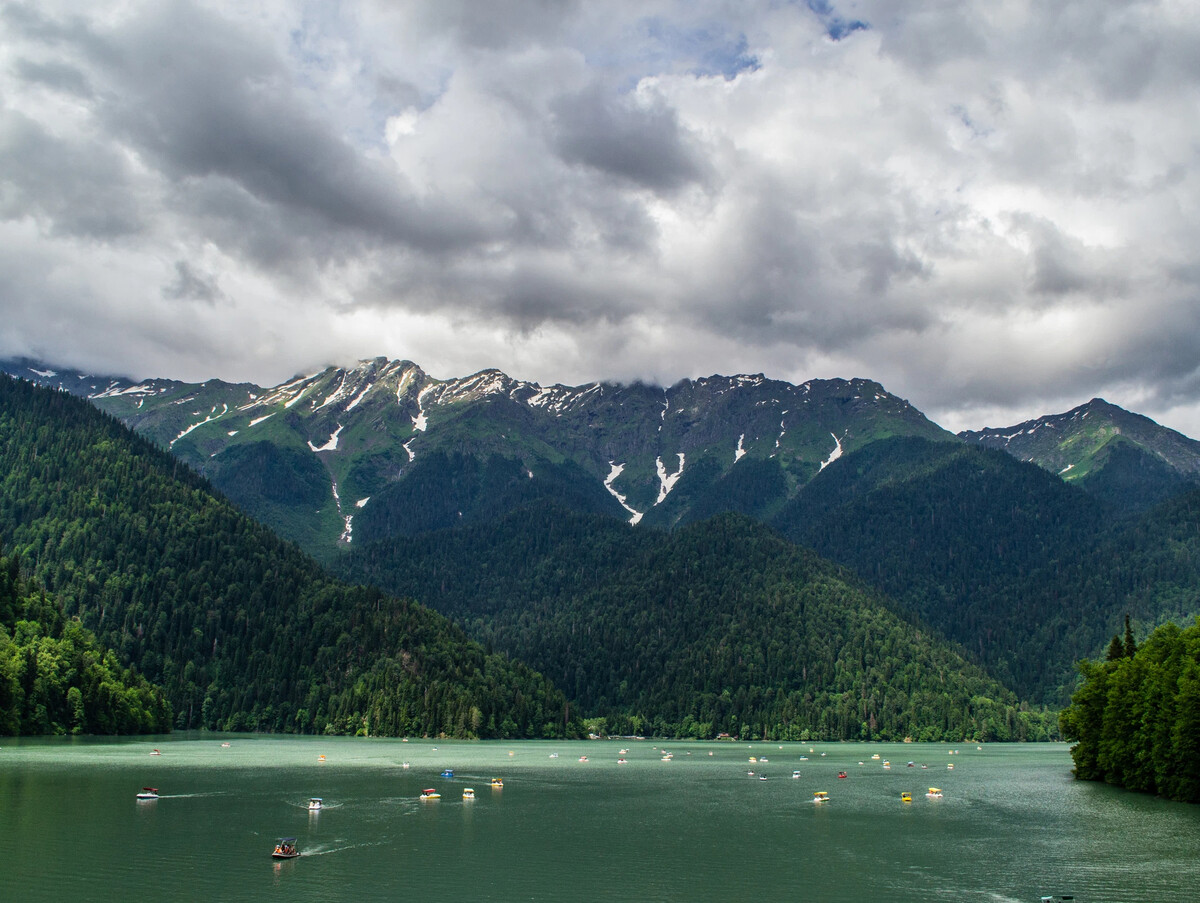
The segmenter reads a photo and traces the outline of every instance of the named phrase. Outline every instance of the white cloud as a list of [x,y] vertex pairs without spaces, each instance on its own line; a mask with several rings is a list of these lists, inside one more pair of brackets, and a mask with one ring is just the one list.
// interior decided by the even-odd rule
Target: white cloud
[[409,358],[444,376],[495,366],[541,382],[644,378],[670,383],[684,376],[751,370],[797,381],[818,376],[871,376],[953,429],[1012,422],[1102,395],[1200,436],[1197,305],[1200,192],[1194,165],[1200,80],[1200,14],[1188,3],[875,2],[747,3],[376,2],[172,3],[10,3],[0,14],[0,237],[4,237],[0,353],[41,355],[55,363],[159,375],[276,381],[330,361],[384,355]]

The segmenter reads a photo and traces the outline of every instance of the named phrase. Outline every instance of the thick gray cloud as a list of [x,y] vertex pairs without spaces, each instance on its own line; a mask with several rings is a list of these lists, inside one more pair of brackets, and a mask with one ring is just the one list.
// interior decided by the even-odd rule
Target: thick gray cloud
[[997,425],[1068,407],[1098,394],[1200,436],[1200,178],[1194,162],[1200,127],[1187,113],[1200,103],[1200,15],[1186,4],[1076,1],[1048,4],[941,3],[618,0],[597,5],[533,0],[326,4],[272,0],[252,8],[219,0],[137,0],[116,6],[47,0],[5,5],[0,18],[0,354],[37,354],[57,363],[154,375],[275,381],[322,364],[381,354],[410,358],[442,376],[493,366],[542,382],[645,378],[665,383],[708,372],[763,371],[780,378],[873,376],[951,428]]

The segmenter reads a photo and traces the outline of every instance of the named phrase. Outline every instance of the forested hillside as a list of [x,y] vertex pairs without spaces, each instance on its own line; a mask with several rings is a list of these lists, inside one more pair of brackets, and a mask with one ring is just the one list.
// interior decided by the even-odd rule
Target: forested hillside
[[376,590],[342,585],[327,577],[312,560],[212,493],[206,483],[174,459],[80,399],[6,377],[0,378],[0,539],[61,604],[129,664],[166,690],[178,727],[515,737],[560,736],[572,730],[565,698],[541,676],[499,655],[490,655],[442,617],[412,602],[390,598]]
[[171,710],[161,690],[119,664],[112,652],[101,647],[92,633],[65,615],[55,600],[21,578],[18,558],[0,554],[0,735],[81,734],[124,734],[165,732],[171,729]]
[[1047,472],[996,451],[909,439],[879,441],[834,463],[812,481],[775,522],[789,537],[848,567],[963,646],[994,675],[1024,698],[1056,706],[1065,704],[1075,686],[1074,662],[1101,650],[1128,611],[1144,631],[1170,618],[1192,620],[1200,610],[1200,492],[1182,494],[1133,519],[1114,518],[1103,502]]
[[718,732],[773,739],[963,739],[1040,739],[1054,731],[1053,718],[1025,710],[1016,697],[929,632],[899,616],[849,574],[796,547],[748,517],[724,516],[666,534],[545,507],[518,511],[497,523],[417,537],[403,544],[374,544],[342,562],[346,573],[416,597],[461,621],[475,638],[529,662],[561,686],[587,712],[605,718],[609,731],[712,736]]

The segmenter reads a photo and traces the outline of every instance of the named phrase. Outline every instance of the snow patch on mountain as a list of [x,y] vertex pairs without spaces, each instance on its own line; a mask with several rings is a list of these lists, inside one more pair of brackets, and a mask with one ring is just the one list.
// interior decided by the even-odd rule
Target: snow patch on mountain
[[270,413],[252,420],[247,426],[252,427],[262,422],[269,419],[274,416],[276,412]]
[[362,400],[373,387],[374,383],[368,383],[368,384],[349,404],[345,410],[349,411],[353,410]]
[[403,448],[408,455],[410,463],[415,459],[415,453],[411,447],[411,446],[415,439],[410,439],[402,445]]
[[180,433],[169,443],[171,447],[178,441],[197,428],[205,424],[219,419],[227,413],[229,409],[227,404],[223,404],[221,412],[218,414],[211,413],[205,419],[193,424],[185,429]]
[[616,464],[610,461],[610,472],[608,476],[604,481],[604,486],[609,492],[631,516],[629,523],[632,525],[638,524],[642,518],[643,514],[637,511],[627,504],[625,495],[618,492],[612,485],[615,480],[623,471],[626,464]]
[[328,441],[323,445],[319,447],[315,446],[310,440],[308,443],[310,449],[314,452],[336,451],[338,444],[339,436],[344,427],[340,423],[337,428],[331,435]]
[[744,433],[739,436],[737,447],[735,450],[734,463],[741,459],[746,453],[744,446],[744,441],[745,435]]
[[656,471],[660,481],[660,491],[655,502],[656,506],[665,500],[683,473],[685,464],[685,453],[678,453],[679,461],[679,468],[674,474],[668,474],[660,456],[656,457]]
[[831,432],[830,434],[835,442],[835,447],[827,458],[820,465],[819,471],[823,471],[827,466],[835,461],[842,456],[843,451],[843,447],[839,438]]

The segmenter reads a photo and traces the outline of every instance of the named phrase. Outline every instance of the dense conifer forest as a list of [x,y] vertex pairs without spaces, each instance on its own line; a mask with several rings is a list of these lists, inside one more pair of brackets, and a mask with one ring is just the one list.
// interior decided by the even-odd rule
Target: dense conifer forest
[[744,516],[724,515],[668,534],[545,507],[520,510],[496,523],[373,545],[342,562],[346,573],[421,599],[461,622],[476,639],[525,660],[552,679],[610,732],[709,737],[722,733],[768,739],[1044,739],[1056,735],[1055,716],[1023,706],[1015,695],[957,653],[941,638],[900,615],[852,575],[785,541],[774,531]]
[[5,377],[0,378],[0,541],[62,607],[70,625],[75,618],[114,651],[119,661],[164,689],[178,728],[495,737],[559,737],[579,730],[563,694],[526,666],[486,651],[441,616],[417,604],[332,580],[308,557],[235,509],[185,466],[80,399]]
[[113,653],[101,647],[92,633],[64,614],[57,602],[40,589],[21,580],[19,559],[0,554],[0,735],[61,734],[126,734],[168,732],[172,725],[171,709],[162,691],[119,663]]
[[1105,661],[1082,661],[1078,666],[1084,681],[1059,719],[1065,737],[1078,741],[1072,749],[1076,775],[1081,779],[1096,780],[1181,801],[1200,802],[1200,773],[1195,766],[1200,759],[1200,623],[1184,629],[1170,623],[1157,629],[1138,647],[1127,627],[1124,638],[1114,635]]

